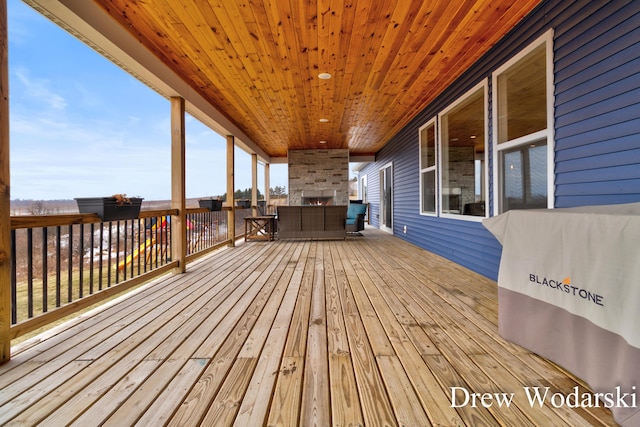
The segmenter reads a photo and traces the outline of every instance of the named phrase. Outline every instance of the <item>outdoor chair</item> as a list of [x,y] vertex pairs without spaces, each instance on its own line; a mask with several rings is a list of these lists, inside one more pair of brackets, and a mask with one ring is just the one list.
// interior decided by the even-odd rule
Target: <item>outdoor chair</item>
[[351,202],[348,207],[347,213],[346,224],[346,232],[351,234],[355,234],[362,235],[358,232],[365,229],[365,217],[367,208],[367,204]]

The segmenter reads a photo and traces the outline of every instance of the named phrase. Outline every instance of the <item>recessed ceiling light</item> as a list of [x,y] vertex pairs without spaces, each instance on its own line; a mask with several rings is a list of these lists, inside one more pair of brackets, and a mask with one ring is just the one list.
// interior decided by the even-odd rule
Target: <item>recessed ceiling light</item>
[[330,121],[329,120],[325,118],[322,118],[318,120],[322,123],[326,123]]
[[318,78],[325,80],[327,80],[331,78],[333,76],[329,73],[320,73],[319,75],[318,73]]
[[327,141],[326,140],[322,140],[318,142],[321,144],[326,144]]

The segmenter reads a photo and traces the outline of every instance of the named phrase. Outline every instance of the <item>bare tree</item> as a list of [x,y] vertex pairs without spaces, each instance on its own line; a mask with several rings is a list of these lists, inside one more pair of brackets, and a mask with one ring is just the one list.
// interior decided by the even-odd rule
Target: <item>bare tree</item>
[[50,213],[50,209],[47,208],[44,201],[42,200],[33,200],[28,210],[31,216],[32,215],[46,215]]

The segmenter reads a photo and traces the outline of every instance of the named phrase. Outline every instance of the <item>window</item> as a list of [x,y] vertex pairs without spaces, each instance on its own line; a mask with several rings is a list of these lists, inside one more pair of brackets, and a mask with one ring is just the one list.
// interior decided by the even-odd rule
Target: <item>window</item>
[[435,118],[428,123],[420,128],[419,134],[420,142],[420,176],[421,213],[428,214],[436,214],[436,147]]
[[464,215],[468,217],[485,217],[486,193],[486,110],[486,84],[482,83],[464,96],[456,103],[443,112],[439,117],[441,167],[440,172],[440,211],[443,214]]
[[512,209],[553,207],[552,152],[552,112],[553,82],[551,50],[552,33],[549,32],[495,72],[493,77],[494,133],[494,181],[496,185],[495,213],[502,213]]
[[534,143],[521,145],[509,150],[501,150],[501,160],[500,165],[503,198],[501,206],[503,212],[513,209],[524,208],[547,208],[547,147],[545,139]]

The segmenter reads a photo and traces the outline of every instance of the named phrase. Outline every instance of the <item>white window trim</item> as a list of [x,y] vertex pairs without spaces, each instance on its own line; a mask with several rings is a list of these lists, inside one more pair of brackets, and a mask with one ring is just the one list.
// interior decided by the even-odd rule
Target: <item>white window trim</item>
[[359,190],[358,195],[360,199],[362,199],[363,203],[368,203],[368,194],[365,194],[364,189],[366,186],[368,191],[368,182],[367,175],[363,175],[359,177]]
[[[464,101],[480,89],[483,89],[484,106],[483,111],[484,117],[483,121],[484,125],[484,139],[485,143],[484,158],[485,166],[489,165],[488,159],[489,147],[487,142],[489,141],[488,126],[488,79],[484,79],[439,113],[437,117],[437,159],[437,180],[438,182],[436,190],[438,199],[441,197],[442,189],[442,173],[438,173],[441,169],[443,164],[442,153],[442,116],[446,114]],[[441,208],[441,202],[437,199],[437,211],[439,217],[475,222],[480,222],[487,217],[489,202],[489,176],[488,167],[485,167],[484,178],[485,184],[485,217],[459,214],[442,213]]]
[[[420,202],[419,209],[420,215],[435,217],[437,217],[439,210],[438,165],[438,139],[437,116],[435,116],[419,128],[419,204]],[[422,168],[422,142],[420,138],[422,134],[423,129],[427,128],[432,125],[434,126],[434,139],[435,161],[434,165],[426,168]],[[432,169],[435,173],[436,180],[435,185],[435,212],[427,212],[423,211],[423,173],[432,171]]]
[[[547,207],[550,209],[554,208],[555,195],[554,126],[554,110],[555,100],[553,62],[553,38],[554,32],[551,28],[545,33],[492,73],[492,134],[493,206],[492,216],[498,215],[500,211],[501,194],[499,176],[499,159],[500,151],[517,147],[526,143],[546,138],[547,146]],[[497,84],[498,76],[510,68],[543,43],[546,43],[547,127],[548,128],[498,145],[498,114],[497,109],[498,97]]]
[[394,193],[395,187],[393,182],[394,174],[394,167],[393,162],[389,162],[378,169],[378,175],[380,175],[380,172],[390,167],[391,175],[391,191],[389,203],[390,203],[391,215],[391,227],[386,227],[383,223],[382,201],[383,197],[382,193],[384,184],[380,180],[379,185],[379,195],[380,199],[379,204],[379,209],[380,207],[378,222],[379,220],[379,229],[390,234],[394,234],[394,212],[393,214],[394,206]]

